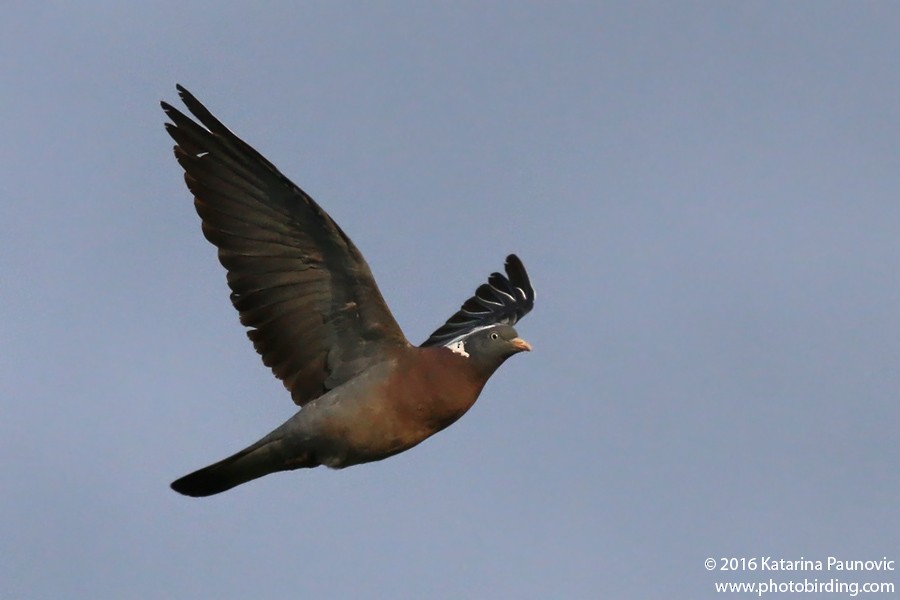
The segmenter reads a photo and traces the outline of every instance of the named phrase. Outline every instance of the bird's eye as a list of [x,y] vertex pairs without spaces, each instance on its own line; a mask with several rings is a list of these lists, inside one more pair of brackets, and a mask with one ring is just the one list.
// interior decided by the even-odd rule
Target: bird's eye
[[496,340],[499,339],[499,334],[495,332],[491,333],[490,337],[492,340]]

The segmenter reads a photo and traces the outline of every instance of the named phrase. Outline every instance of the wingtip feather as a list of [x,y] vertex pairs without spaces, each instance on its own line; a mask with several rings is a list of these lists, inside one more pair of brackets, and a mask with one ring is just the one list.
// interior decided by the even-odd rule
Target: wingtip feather
[[442,344],[479,327],[500,323],[514,324],[532,309],[536,295],[522,261],[513,253],[506,257],[504,267],[506,275],[495,272],[490,275],[487,283],[481,284],[476,291],[447,322],[436,330],[431,335],[422,345],[427,346]]

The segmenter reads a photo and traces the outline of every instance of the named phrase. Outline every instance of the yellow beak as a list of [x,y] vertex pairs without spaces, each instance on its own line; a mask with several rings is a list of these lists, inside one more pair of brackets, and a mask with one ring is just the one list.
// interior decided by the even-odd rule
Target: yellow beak
[[532,351],[532,346],[528,342],[521,338],[516,337],[510,341],[511,345],[519,351]]

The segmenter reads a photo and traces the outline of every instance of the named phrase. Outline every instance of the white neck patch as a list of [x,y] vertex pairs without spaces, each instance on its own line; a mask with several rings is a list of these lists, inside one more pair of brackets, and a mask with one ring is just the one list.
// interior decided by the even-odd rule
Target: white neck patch
[[443,345],[452,351],[464,357],[470,357],[469,353],[465,350],[465,342],[468,337],[476,332],[491,328],[496,326],[496,324],[490,324],[477,327],[451,340]]
[[445,346],[455,353],[459,354],[464,357],[468,357],[470,356],[465,350],[465,339],[461,339],[450,343]]

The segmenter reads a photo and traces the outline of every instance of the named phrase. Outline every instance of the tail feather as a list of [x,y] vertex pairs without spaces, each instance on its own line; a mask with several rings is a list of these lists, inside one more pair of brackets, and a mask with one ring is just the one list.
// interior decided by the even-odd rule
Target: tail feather
[[184,495],[195,497],[203,497],[217,494],[262,476],[288,468],[277,450],[281,443],[280,441],[261,440],[257,443],[225,459],[180,478],[170,485],[173,490]]

